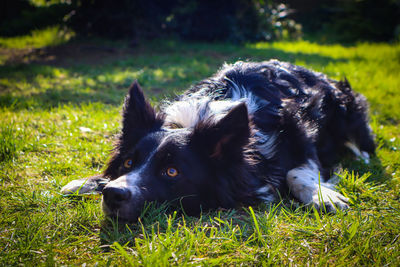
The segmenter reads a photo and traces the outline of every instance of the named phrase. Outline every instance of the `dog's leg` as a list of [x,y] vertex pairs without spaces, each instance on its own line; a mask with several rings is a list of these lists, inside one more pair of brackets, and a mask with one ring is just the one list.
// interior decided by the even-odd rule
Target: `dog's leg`
[[360,150],[354,143],[350,142],[346,142],[345,145],[347,147],[353,152],[357,159],[364,161],[365,164],[369,164],[370,162],[370,157],[368,153],[369,152],[361,151]]
[[338,163],[333,169],[331,173],[332,173],[329,179],[325,184],[326,184],[328,188],[332,189],[336,188],[335,187],[339,182],[341,178],[340,179],[339,173],[342,173],[343,171],[343,167],[341,163]]
[[292,194],[300,201],[305,204],[315,206],[319,210],[330,212],[336,212],[337,208],[343,210],[348,208],[347,202],[349,200],[339,193],[329,188],[330,186],[321,182],[322,178],[319,171],[318,165],[313,160],[309,160],[306,164],[291,170],[287,173],[287,183]]
[[109,180],[100,175],[85,178],[71,181],[61,189],[61,193],[65,195],[76,194],[100,193],[104,187],[109,181]]

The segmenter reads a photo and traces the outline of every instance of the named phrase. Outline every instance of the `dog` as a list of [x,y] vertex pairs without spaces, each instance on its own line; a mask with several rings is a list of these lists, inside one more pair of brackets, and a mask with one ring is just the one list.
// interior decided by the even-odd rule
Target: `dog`
[[102,175],[70,182],[60,190],[65,194],[102,191],[102,206],[106,216],[117,217],[122,221],[133,222],[137,220],[146,202],[167,202],[181,208],[189,215],[197,215],[204,211],[222,208],[228,209],[277,201],[282,196],[290,196],[305,204],[327,212],[348,209],[348,199],[334,190],[333,184],[325,182],[340,159],[349,152],[368,163],[375,150],[374,138],[368,122],[368,105],[364,96],[353,91],[346,79],[339,81],[329,79],[326,75],[298,66],[276,60],[261,62],[238,62],[234,64],[225,64],[215,75],[196,84],[173,101],[162,103],[159,112],[155,110],[146,99],[138,82],[133,83],[125,99],[122,115],[122,130],[108,163]]

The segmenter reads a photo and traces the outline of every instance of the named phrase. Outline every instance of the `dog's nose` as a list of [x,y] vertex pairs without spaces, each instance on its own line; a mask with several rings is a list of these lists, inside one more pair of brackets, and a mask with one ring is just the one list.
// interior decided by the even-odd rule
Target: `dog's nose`
[[107,187],[107,186],[102,190],[104,200],[107,206],[113,209],[117,209],[122,206],[122,204],[131,198],[131,191],[125,188],[113,187]]

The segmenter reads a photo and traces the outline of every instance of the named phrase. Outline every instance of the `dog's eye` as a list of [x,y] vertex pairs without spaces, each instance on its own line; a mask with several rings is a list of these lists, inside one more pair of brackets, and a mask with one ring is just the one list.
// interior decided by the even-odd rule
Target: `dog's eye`
[[179,173],[177,169],[172,167],[169,167],[166,171],[166,173],[169,177],[173,177],[172,178],[177,176]]
[[132,159],[127,159],[126,161],[125,159],[124,166],[125,168],[130,169],[132,167],[133,163]]

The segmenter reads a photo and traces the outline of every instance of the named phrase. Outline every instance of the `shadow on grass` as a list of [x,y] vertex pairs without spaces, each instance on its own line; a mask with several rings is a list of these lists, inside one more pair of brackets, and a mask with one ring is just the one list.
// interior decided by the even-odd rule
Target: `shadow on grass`
[[130,83],[137,79],[141,83],[149,97],[157,100],[185,90],[193,83],[201,80],[211,75],[225,62],[231,63],[240,60],[250,60],[257,61],[268,60],[273,58],[291,62],[300,61],[317,68],[322,68],[326,65],[333,62],[344,62],[348,59],[342,58],[338,59],[316,54],[294,53],[272,48],[252,48],[226,44],[201,44],[179,43],[172,41],[161,42],[157,41],[134,48],[129,47],[118,44],[97,45],[89,43],[80,43],[74,42],[57,47],[41,49],[23,57],[19,60],[8,61],[0,67],[0,79],[6,79],[8,82],[0,82],[0,107],[10,108],[14,110],[21,110],[29,108],[44,109],[55,107],[67,103],[77,105],[90,102],[101,102],[113,105],[120,105]]
[[[212,228],[218,228],[226,232],[229,228],[228,224],[241,225],[243,235],[250,236],[251,226],[251,218],[245,208],[232,209],[226,210],[222,209],[206,212],[198,216],[188,216],[179,208],[175,209],[167,204],[148,203],[138,221],[134,223],[122,223],[115,219],[106,218],[102,223],[100,231],[100,242],[104,251],[109,251],[115,242],[122,244],[128,244],[128,246],[135,246],[135,242],[144,243],[151,241],[153,234],[161,235],[167,237],[176,231],[184,232],[187,225],[189,229],[196,229],[200,231],[210,232]],[[265,205],[263,205],[263,210],[265,210]]]
[[350,173],[353,173],[361,177],[366,174],[370,175],[367,180],[367,182],[379,183],[383,183],[392,180],[392,175],[387,172],[380,159],[375,155],[371,157],[369,165],[365,163],[360,160],[356,160],[350,156],[344,157],[341,161],[342,168]]
[[10,94],[0,95],[0,108],[7,108],[15,111],[36,109],[37,110],[46,110],[66,104],[71,104],[78,105],[87,103],[100,102],[117,106],[121,104],[126,93],[119,90],[115,90],[111,92],[82,92],[66,89],[60,90],[47,90],[43,92],[33,93],[28,96],[13,96]]

